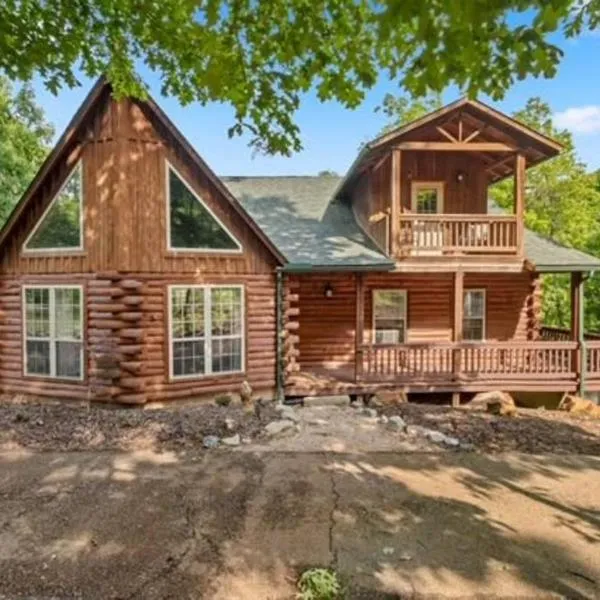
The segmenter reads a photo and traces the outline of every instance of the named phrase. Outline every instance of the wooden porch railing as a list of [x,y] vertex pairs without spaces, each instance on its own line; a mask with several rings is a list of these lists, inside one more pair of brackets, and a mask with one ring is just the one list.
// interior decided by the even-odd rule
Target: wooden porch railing
[[[378,345],[362,345],[357,355],[357,375],[364,380],[414,381],[435,379],[481,381],[492,380],[554,380],[575,379],[577,375],[577,362],[578,344],[574,342],[491,342],[481,343],[459,342],[443,342],[428,344]],[[588,360],[596,360],[600,375],[600,341],[593,358],[588,354]]]
[[[546,326],[542,326],[540,330],[540,339],[547,341],[571,341],[573,338],[572,333],[570,329]],[[596,332],[584,332],[584,340],[596,340],[600,341],[600,333]]]
[[595,339],[595,340],[585,342],[585,355],[586,359],[585,363],[586,367],[585,373],[585,377],[589,379],[598,380],[600,379],[600,339]]
[[517,219],[516,215],[475,215],[453,214],[402,214],[400,220],[397,247],[401,255],[437,253],[458,254],[517,254],[518,250]]

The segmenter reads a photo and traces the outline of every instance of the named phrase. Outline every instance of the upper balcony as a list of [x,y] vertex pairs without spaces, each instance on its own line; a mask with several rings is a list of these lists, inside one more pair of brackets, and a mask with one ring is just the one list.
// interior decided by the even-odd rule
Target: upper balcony
[[[379,137],[364,148],[340,187],[339,194],[349,199],[357,220],[381,249],[397,261],[398,269],[419,269],[419,265],[453,268],[459,262],[497,266],[510,265],[516,269],[522,268],[524,236],[524,215],[526,200],[526,169],[558,154],[561,145],[547,137],[481,103],[463,99]],[[514,202],[507,214],[488,214],[488,186],[512,177]]]

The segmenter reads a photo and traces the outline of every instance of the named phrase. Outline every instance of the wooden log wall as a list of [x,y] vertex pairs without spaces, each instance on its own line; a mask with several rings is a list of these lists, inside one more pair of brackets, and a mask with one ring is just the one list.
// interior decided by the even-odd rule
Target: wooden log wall
[[287,278],[285,284],[284,307],[283,361],[285,375],[291,375],[300,371],[300,365],[299,360],[300,356],[299,345],[299,318],[300,314],[299,301],[299,282],[297,278]]
[[[244,380],[248,381],[256,393],[265,397],[273,397],[275,389],[276,338],[275,303],[275,275],[219,276],[163,276],[134,273],[105,273],[94,276],[56,276],[9,278],[0,279],[0,391],[4,393],[22,393],[34,395],[130,404],[195,397],[223,392],[237,392]],[[245,373],[205,377],[181,380],[169,380],[168,307],[168,286],[174,284],[243,284],[245,289]],[[57,284],[61,283],[83,285],[85,306],[84,339],[85,380],[81,382],[23,376],[23,333],[22,284]]]
[[[299,349],[301,370],[308,370],[312,367],[336,368],[353,366],[354,360],[355,324],[355,279],[353,274],[323,274],[297,275],[299,295]],[[452,342],[453,318],[453,273],[415,275],[411,274],[374,273],[365,275],[365,290],[364,343],[369,345],[373,341],[372,318],[372,293],[374,289],[403,289],[407,291],[407,342]],[[535,335],[535,328],[539,326],[539,311],[531,308],[539,305],[539,290],[529,273],[517,274],[465,274],[464,289],[481,288],[486,290],[487,305],[486,322],[486,338],[491,341],[525,341]],[[325,299],[324,292],[327,283],[333,288],[333,296]]]

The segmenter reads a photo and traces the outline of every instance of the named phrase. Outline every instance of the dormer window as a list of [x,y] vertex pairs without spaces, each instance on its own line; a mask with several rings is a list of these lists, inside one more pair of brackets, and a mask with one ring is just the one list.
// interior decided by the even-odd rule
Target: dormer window
[[216,252],[239,253],[242,249],[241,245],[191,187],[173,167],[167,163],[167,195],[168,209],[167,246],[169,250],[200,252]]
[[78,162],[58,192],[54,197],[25,242],[24,247],[25,252],[54,252],[83,250],[83,196],[82,163]]

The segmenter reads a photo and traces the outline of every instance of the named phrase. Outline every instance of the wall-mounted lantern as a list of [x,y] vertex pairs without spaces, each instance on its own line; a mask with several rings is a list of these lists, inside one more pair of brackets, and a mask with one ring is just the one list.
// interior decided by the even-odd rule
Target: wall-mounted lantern
[[466,175],[464,171],[460,170],[456,172],[456,180],[458,183],[462,183],[465,181],[466,177]]
[[333,288],[331,284],[332,283],[327,282],[324,289],[324,295],[326,298],[330,298],[333,297]]

